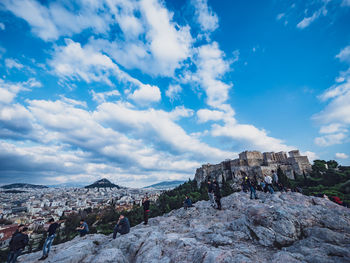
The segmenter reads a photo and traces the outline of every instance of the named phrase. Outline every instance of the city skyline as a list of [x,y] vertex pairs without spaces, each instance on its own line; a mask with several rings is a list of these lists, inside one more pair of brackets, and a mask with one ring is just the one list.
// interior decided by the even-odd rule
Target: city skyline
[[178,1],[145,0],[137,1],[69,1],[3,0],[0,6],[0,185],[19,182],[49,185],[65,183],[90,183],[102,178],[127,187],[141,187],[160,181],[193,179],[197,168],[206,163],[219,163],[227,159],[236,159],[241,151],[279,152],[297,149],[311,161],[315,159],[335,160],[344,165],[350,165],[350,141],[349,137],[350,113],[350,4],[349,0],[319,1],[208,1],[204,0]]

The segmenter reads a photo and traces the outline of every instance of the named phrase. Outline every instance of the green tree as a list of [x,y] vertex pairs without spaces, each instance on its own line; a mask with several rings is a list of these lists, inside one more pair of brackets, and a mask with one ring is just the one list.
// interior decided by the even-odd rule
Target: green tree
[[280,183],[285,187],[290,188],[291,186],[291,184],[289,178],[288,178],[280,167],[278,167],[277,172],[278,178]]
[[338,163],[334,160],[331,160],[327,161],[328,168],[330,168],[334,169],[338,167]]

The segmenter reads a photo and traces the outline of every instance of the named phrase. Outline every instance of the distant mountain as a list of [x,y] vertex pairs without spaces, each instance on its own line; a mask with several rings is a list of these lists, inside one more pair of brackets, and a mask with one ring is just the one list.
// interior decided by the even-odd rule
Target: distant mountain
[[101,179],[97,181],[90,185],[84,187],[87,188],[115,188],[120,189],[121,187],[117,185],[112,183],[107,179],[103,178],[104,179]]
[[1,188],[6,189],[25,188],[38,189],[40,189],[49,188],[46,186],[42,185],[38,185],[23,183],[16,183],[14,184],[5,185],[1,186]]
[[152,188],[160,190],[163,190],[172,189],[184,183],[186,181],[176,180],[174,181],[166,181],[155,184],[149,186],[143,187],[146,188]]

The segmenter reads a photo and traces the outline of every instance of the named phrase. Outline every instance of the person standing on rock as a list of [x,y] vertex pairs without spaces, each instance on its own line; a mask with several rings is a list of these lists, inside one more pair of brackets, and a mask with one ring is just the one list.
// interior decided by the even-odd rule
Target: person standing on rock
[[277,173],[273,170],[272,169],[272,174],[273,184],[277,187],[279,188],[279,179]]
[[265,181],[267,190],[272,194],[274,193],[274,191],[272,185],[272,180],[271,176],[267,175],[265,175]]
[[208,194],[210,202],[212,207],[216,207],[215,202],[214,190],[212,182],[209,179],[208,182]]
[[259,199],[258,198],[256,194],[255,184],[254,184],[248,177],[247,184],[250,190],[250,199],[253,199],[253,196],[255,199]]
[[144,225],[147,225],[148,224],[148,220],[150,211],[150,202],[148,196],[146,196],[143,200],[142,204],[144,212]]
[[221,210],[221,194],[220,187],[217,181],[215,180],[214,179],[213,186],[214,192],[216,204],[217,204],[217,209],[220,210]]
[[113,235],[113,239],[116,239],[117,233],[120,233],[122,235],[126,234],[130,232],[130,224],[128,218],[121,214],[117,223],[114,229]]
[[89,229],[88,224],[84,221],[86,220],[81,219],[80,222],[80,226],[75,229],[78,230],[80,234],[80,237],[82,237],[86,235],[89,231]]
[[9,244],[10,250],[9,255],[8,253],[7,263],[15,263],[27,244],[28,244],[29,240],[28,233],[27,235],[28,228],[26,227],[22,227],[24,228],[19,228],[18,231],[15,232],[12,237]]
[[48,223],[50,224],[48,229],[47,232],[47,237],[44,244],[43,250],[43,254],[42,257],[38,260],[43,260],[47,258],[50,251],[51,246],[54,239],[56,235],[56,231],[58,227],[59,228],[61,223],[65,221],[63,220],[55,222],[53,218],[51,218]]
[[192,200],[188,197],[190,196],[186,196],[184,203],[184,209],[187,210],[187,208],[192,207]]

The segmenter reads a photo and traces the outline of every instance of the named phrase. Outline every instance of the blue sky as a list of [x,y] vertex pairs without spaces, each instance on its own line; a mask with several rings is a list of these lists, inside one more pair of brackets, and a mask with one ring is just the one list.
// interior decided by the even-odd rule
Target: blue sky
[[277,1],[208,1],[204,0],[178,1],[143,0],[137,1],[108,0],[70,1],[2,0],[0,7],[0,183],[23,182],[49,184],[72,182],[91,182],[103,177],[125,186],[144,186],[158,181],[193,178],[196,169],[204,163],[217,163],[223,160],[236,158],[238,153],[245,150],[274,151],[288,151],[297,148],[311,159],[334,159],[344,165],[350,165],[350,141],[349,137],[350,115],[350,0]]

